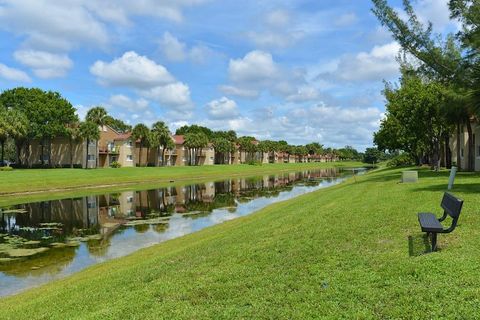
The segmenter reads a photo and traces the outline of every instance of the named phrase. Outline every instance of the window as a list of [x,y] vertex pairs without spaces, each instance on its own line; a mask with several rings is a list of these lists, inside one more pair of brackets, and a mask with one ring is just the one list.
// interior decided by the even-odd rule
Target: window
[[463,159],[464,155],[464,150],[462,147],[460,151],[461,151],[461,156]]
[[127,161],[133,161],[133,156],[131,155],[127,155],[126,157]]
[[128,198],[127,196],[127,203],[132,203],[133,201],[133,196],[129,196]]
[[96,203],[94,202],[88,202],[87,205],[88,208],[91,209],[96,208]]
[[129,140],[126,142],[126,146],[131,147],[133,146],[133,144],[131,140]]
[[43,160],[44,162],[49,160],[49,156],[48,154],[44,154],[43,157],[41,154],[40,159],[41,162]]
[[96,157],[95,159],[95,155],[93,155],[89,154],[88,157],[88,161],[95,161]]
[[96,140],[89,140],[89,146],[96,146]]

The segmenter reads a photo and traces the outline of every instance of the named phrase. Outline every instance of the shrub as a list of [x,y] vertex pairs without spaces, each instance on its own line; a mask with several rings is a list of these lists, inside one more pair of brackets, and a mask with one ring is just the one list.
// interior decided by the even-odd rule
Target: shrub
[[412,158],[409,154],[405,153],[398,155],[393,158],[389,161],[387,162],[387,166],[390,167],[396,167],[405,166],[409,166],[414,164],[414,162]]
[[13,168],[9,166],[4,166],[6,167],[0,167],[0,171],[12,171],[13,169]]
[[246,162],[248,165],[252,165],[261,166],[262,164],[262,162],[258,160],[250,160]]
[[112,168],[121,168],[121,164],[119,162],[115,161],[113,161],[110,166]]

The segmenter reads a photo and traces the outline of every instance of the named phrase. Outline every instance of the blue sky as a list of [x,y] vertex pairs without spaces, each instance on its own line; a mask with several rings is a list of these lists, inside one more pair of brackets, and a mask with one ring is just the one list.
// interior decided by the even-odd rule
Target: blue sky
[[[252,135],[260,139],[284,139],[293,144],[317,141],[327,146],[340,147],[350,144],[361,150],[372,144],[372,134],[377,128],[385,110],[381,92],[384,80],[392,81],[398,78],[398,66],[395,60],[399,47],[379,24],[370,11],[372,5],[369,0],[276,1],[154,0],[119,0],[114,2],[85,0],[0,0],[0,90],[20,86],[32,86],[58,91],[73,103],[82,118],[91,106],[102,105],[114,116],[132,124],[139,122],[150,124],[158,120],[165,120],[172,130],[181,125],[196,123],[220,130],[233,129],[242,135]],[[447,0],[418,0],[415,4],[422,21],[432,21],[437,32],[451,31],[457,27],[448,19]],[[389,1],[392,5],[399,6],[399,1]]]

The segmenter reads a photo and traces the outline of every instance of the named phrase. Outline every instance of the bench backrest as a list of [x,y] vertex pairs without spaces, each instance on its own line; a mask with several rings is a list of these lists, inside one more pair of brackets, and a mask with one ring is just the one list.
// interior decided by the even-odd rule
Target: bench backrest
[[459,217],[463,204],[463,200],[457,198],[451,194],[446,192],[445,191],[441,204],[441,206],[447,214],[448,213],[455,221]]

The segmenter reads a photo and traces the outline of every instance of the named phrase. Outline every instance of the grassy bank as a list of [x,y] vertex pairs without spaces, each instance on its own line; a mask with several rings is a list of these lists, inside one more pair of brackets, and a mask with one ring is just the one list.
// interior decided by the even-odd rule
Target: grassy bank
[[479,207],[480,175],[459,173],[454,190],[455,194],[465,199],[465,205],[456,230],[451,234],[439,236],[439,252],[425,254],[426,247],[415,216],[418,211],[439,211],[439,204],[448,179],[448,172],[434,173],[426,170],[420,171],[420,182],[416,184],[399,184],[400,170],[383,169],[336,186],[273,205],[255,214],[206,229],[138,252],[129,256],[94,266],[65,279],[11,297],[0,299],[0,319],[81,319],[136,318],[140,319],[205,318],[341,318],[435,318],[439,317],[480,318],[480,266],[478,242],[480,219],[477,211]]
[[231,165],[168,167],[153,167],[108,169],[93,169],[89,170],[79,169],[41,169],[19,170],[0,172],[0,205],[8,205],[20,199],[24,201],[60,197],[71,195],[79,195],[84,188],[86,194],[92,194],[96,190],[100,192],[113,191],[119,191],[142,185],[146,187],[156,187],[178,183],[186,183],[224,179],[235,176],[249,176],[316,168],[349,167],[357,167],[366,165],[359,162],[330,162],[328,163],[269,164],[259,166],[251,165]]

